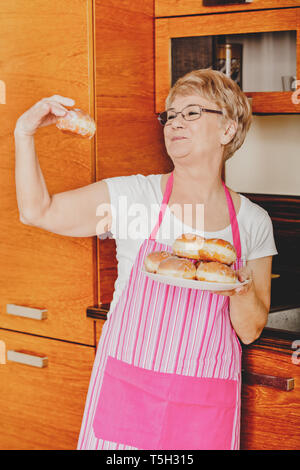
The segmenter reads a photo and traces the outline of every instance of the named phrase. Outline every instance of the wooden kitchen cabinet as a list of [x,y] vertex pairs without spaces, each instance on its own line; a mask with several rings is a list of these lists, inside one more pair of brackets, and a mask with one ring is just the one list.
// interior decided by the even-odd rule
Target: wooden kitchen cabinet
[[[0,125],[1,165],[0,171],[1,229],[0,261],[1,265],[0,300],[0,340],[4,342],[7,350],[19,349],[32,351],[34,355],[47,354],[48,366],[41,369],[8,361],[0,366],[1,397],[0,402],[0,449],[75,449],[78,438],[86,395],[95,352],[94,321],[86,317],[86,306],[97,302],[96,239],[65,237],[20,223],[17,205],[14,172],[14,130],[17,118],[38,100],[57,94],[73,98],[77,106],[94,115],[93,55],[92,0],[75,0],[71,2],[33,0],[15,0],[1,5],[0,32],[0,78],[6,89],[5,104],[1,104]],[[95,180],[95,143],[63,134],[53,125],[37,131],[35,138],[36,150],[49,192],[54,194],[86,185]],[[40,320],[31,318],[31,308],[45,311],[46,316]]]
[[276,2],[273,0],[254,0],[250,3],[232,4],[227,5],[203,6],[203,0],[155,0],[155,17],[165,17],[185,15],[205,14],[238,11],[248,11],[262,9],[279,8],[283,8],[300,6],[300,0],[276,0]]
[[[299,427],[300,417],[300,374],[299,351],[299,340],[296,333],[281,332],[269,329],[265,329],[260,339],[251,345],[243,348],[243,368],[246,373],[242,387],[241,449],[254,450],[298,450],[300,446],[300,431]],[[255,374],[254,383],[250,384],[251,380],[251,373]],[[258,386],[257,382],[262,382]]]
[[[50,337],[87,344],[94,346],[94,324],[86,318],[85,308],[96,301],[96,279],[93,272],[96,268],[95,241],[91,238],[81,238],[65,237],[23,224],[19,220],[14,177],[14,130],[17,118],[38,100],[57,94],[73,98],[77,106],[94,115],[93,82],[93,65],[90,51],[93,38],[91,0],[64,2],[55,0],[51,2],[16,0],[12,2],[5,2],[1,7],[0,32],[0,53],[1,67],[0,78],[6,85],[6,104],[1,104],[0,127],[1,167],[0,171],[1,229],[0,259],[1,265],[0,300],[0,327]],[[65,135],[54,126],[38,129],[35,138],[36,150],[50,195],[93,183],[95,175],[94,142]],[[39,321],[7,314],[7,304],[20,306],[47,310],[47,319]]]
[[[172,54],[173,40],[185,38],[209,38],[213,41],[228,37],[235,43],[239,37],[241,42],[247,41],[249,51],[248,58],[248,70],[252,71],[255,87],[259,87],[252,69],[257,66],[255,50],[267,48],[274,53],[274,58],[270,59],[270,67],[266,67],[270,74],[266,90],[270,84],[271,91],[258,91],[259,88],[255,89],[245,90],[246,95],[252,99],[252,107],[253,113],[265,114],[278,113],[300,113],[300,103],[299,94],[291,91],[282,91],[281,76],[286,75],[294,76],[299,80],[300,74],[300,2],[276,2],[276,9],[270,7],[272,2],[257,1],[246,5],[222,7],[208,7],[198,6],[201,2],[186,1],[178,2],[170,0],[170,2],[156,2],[156,13],[159,17],[155,18],[155,47],[156,93],[156,113],[161,112],[164,108],[164,102],[172,82]],[[295,57],[291,58],[291,63],[287,65],[288,70],[293,69],[294,73],[286,73],[282,67],[276,71],[278,78],[276,88],[272,84],[273,65],[281,64],[283,58],[290,53],[292,49],[295,50]],[[213,66],[214,58],[213,52],[210,60],[204,67],[203,64],[197,65],[197,59],[193,59],[192,69]],[[278,44],[286,42],[287,31],[290,36],[289,43],[284,53],[280,54]],[[178,11],[187,16],[174,16]],[[271,57],[270,53],[264,55],[262,57]],[[273,47],[269,44],[273,41]]]
[[12,351],[25,351],[34,360],[39,357],[47,358],[46,365],[42,368],[17,362],[6,359],[6,363],[0,365],[0,381],[1,385],[0,404],[1,421],[0,448],[6,450],[10,449],[53,450],[75,449],[77,444],[88,385],[94,358],[94,348],[77,344],[8,331],[0,330],[0,341],[5,343],[7,357],[13,357]]

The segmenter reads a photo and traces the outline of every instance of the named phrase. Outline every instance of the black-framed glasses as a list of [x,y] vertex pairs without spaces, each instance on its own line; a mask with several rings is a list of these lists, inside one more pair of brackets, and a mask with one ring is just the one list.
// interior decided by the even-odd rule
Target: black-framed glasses
[[158,119],[162,126],[170,125],[179,113],[187,121],[191,121],[196,120],[200,118],[203,112],[208,112],[218,114],[223,114],[223,112],[219,110],[214,110],[205,108],[197,104],[192,104],[187,106],[181,111],[177,112],[172,109],[167,110],[163,112],[158,115]]

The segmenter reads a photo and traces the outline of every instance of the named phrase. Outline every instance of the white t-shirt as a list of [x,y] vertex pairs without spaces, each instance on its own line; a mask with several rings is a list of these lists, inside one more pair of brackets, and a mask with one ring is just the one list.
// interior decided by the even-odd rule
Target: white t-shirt
[[[118,276],[114,286],[115,290],[110,308],[111,313],[129,277],[130,272],[141,245],[145,239],[149,237],[158,219],[159,210],[162,202],[163,196],[161,189],[161,174],[154,174],[146,176],[139,174],[135,175],[116,177],[104,179],[108,186],[110,196],[112,215],[111,236],[116,242],[116,255],[118,263]],[[240,234],[242,257],[245,261],[267,256],[278,254],[274,241],[272,221],[266,210],[254,203],[241,194],[241,203],[237,218]],[[220,238],[228,241],[233,244],[231,224],[222,230],[215,232],[198,231],[187,225],[174,215],[168,205],[155,240],[165,244],[172,245],[175,239],[183,233],[194,233],[209,238]],[[100,235],[99,239],[107,237],[107,235]]]

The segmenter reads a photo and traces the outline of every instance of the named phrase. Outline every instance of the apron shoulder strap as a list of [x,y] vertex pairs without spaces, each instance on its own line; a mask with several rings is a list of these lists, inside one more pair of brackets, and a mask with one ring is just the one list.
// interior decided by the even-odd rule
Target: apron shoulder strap
[[235,210],[233,202],[229,191],[227,187],[224,182],[223,180],[222,182],[225,192],[227,200],[228,207],[231,225],[233,239],[233,243],[237,253],[237,257],[240,258],[241,256],[241,249],[240,234],[237,219]]
[[162,221],[170,196],[172,190],[173,182],[173,172],[172,172],[168,179],[163,198],[162,203],[160,207],[160,211],[159,213],[158,220],[150,236],[150,239],[156,239],[156,237],[157,233]]

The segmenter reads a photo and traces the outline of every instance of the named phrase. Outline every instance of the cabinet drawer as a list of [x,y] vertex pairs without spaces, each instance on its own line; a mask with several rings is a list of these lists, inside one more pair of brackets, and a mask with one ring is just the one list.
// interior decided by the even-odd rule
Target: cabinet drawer
[[[93,321],[86,318],[86,306],[92,302],[87,299],[85,302],[76,300],[76,292],[70,293],[69,303],[63,301],[59,302],[52,298],[50,293],[48,298],[44,297],[40,302],[35,302],[33,298],[34,293],[25,291],[16,300],[5,293],[0,296],[2,299],[2,305],[0,305],[0,328],[23,332],[30,334],[81,343],[94,346],[94,328]],[[37,292],[39,299],[44,295],[39,295]],[[91,286],[86,286],[89,290]],[[73,298],[70,297],[73,293]],[[20,298],[23,297],[24,301]]]
[[[72,449],[76,448],[95,351],[94,347],[85,346],[13,332],[6,331],[0,329],[1,350],[6,349],[6,361],[0,360],[0,380],[1,384],[0,405],[0,449],[22,449],[26,450],[51,449]],[[30,365],[18,362],[21,359],[29,359]],[[47,358],[42,368],[42,358]],[[18,355],[16,351],[24,351]],[[13,360],[8,360],[7,356]]]
[[203,1],[195,0],[155,0],[155,17],[163,17],[183,15],[206,14],[234,11],[241,11],[274,8],[274,3],[277,8],[291,7],[300,5],[299,0],[278,0],[274,2],[274,0],[254,0],[250,3],[235,4],[212,6],[203,6]]
[[[300,431],[299,427],[300,415],[299,403],[300,399],[300,365],[293,362],[292,350],[283,352],[251,348],[243,354],[243,368],[247,371],[268,376],[294,379],[294,387],[289,392],[268,386],[242,384],[242,414],[241,437],[241,448],[253,450],[295,450],[300,448]],[[275,385],[277,380],[272,380]]]

